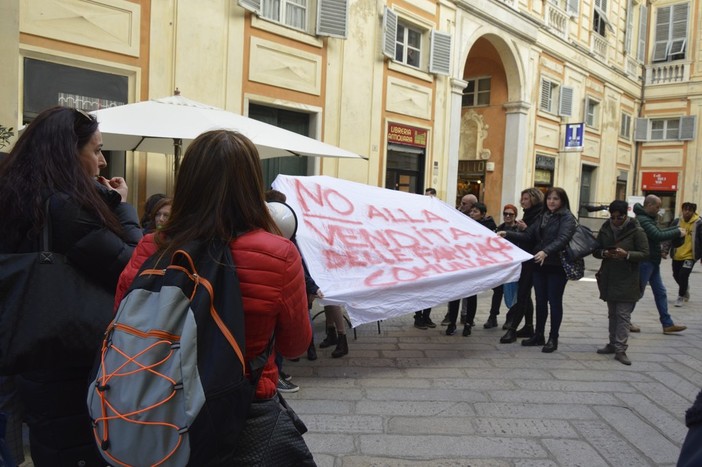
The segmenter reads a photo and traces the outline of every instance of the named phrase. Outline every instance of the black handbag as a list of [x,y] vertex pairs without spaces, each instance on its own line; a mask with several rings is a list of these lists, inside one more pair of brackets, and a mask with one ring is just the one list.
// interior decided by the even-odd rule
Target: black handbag
[[573,235],[566,248],[567,253],[570,258],[574,260],[576,259],[583,258],[591,254],[599,247],[599,243],[593,233],[589,228],[578,223],[574,234]]
[[50,238],[51,223],[47,201],[46,224],[42,232],[41,251],[26,253],[0,254],[0,349],[0,374],[7,375],[42,369],[81,366],[91,366],[107,327],[113,316],[114,295],[70,264],[66,256],[51,251]]
[[567,253],[562,250],[559,254],[561,264],[568,280],[576,281],[582,279],[584,276],[584,272],[585,268],[584,261],[582,258],[573,259],[569,258]]

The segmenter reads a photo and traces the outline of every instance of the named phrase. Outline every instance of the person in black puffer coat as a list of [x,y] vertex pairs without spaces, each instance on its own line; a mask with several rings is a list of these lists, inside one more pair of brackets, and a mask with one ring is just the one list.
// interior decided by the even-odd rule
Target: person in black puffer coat
[[[533,337],[522,341],[523,346],[543,346],[542,351],[546,353],[554,352],[558,347],[559,330],[563,315],[563,296],[567,280],[559,255],[565,249],[576,230],[577,222],[571,211],[567,194],[561,187],[551,187],[546,194],[546,207],[538,219],[523,232],[500,232],[500,235],[511,241],[531,240],[534,244],[532,251],[536,265],[533,275],[534,287],[536,298],[536,329]],[[545,324],[550,312],[551,328],[547,342],[545,339]]]
[[[517,301],[507,313],[505,326],[507,333],[500,339],[500,343],[511,343],[516,341],[518,337],[530,338],[534,335],[533,316],[534,309],[531,297],[531,292],[533,285],[533,271],[535,263],[529,260],[522,263],[520,277],[518,284]],[[523,212],[523,219],[515,221],[519,232],[524,231],[538,219],[542,212],[543,208],[544,195],[538,188],[532,187],[522,191],[520,202]],[[521,249],[527,251],[532,251],[533,243],[529,238],[511,240]],[[525,323],[522,329],[516,330],[523,318]]]
[[697,467],[702,465],[702,390],[698,393],[695,403],[686,411],[686,424],[689,430],[682,447],[680,455],[678,460],[677,467]]
[[[80,110],[55,107],[40,113],[20,137],[9,155],[0,166],[0,253],[22,253],[40,250],[39,236],[46,222],[46,203],[48,199],[52,250],[65,255],[74,267],[113,294],[119,277],[142,235],[136,211],[125,202],[128,191],[127,183],[120,176],[107,180],[98,173],[107,164],[101,152],[102,140],[96,119]],[[30,432],[30,449],[34,465],[55,467],[106,465],[96,448],[86,404],[88,379],[95,355],[91,353],[75,358],[66,358],[63,366],[47,370],[27,371],[15,376]],[[51,353],[62,352],[61,348],[52,348]]]

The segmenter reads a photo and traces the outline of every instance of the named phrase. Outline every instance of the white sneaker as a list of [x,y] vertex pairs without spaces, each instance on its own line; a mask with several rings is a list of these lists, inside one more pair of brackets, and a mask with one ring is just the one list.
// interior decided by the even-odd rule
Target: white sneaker
[[687,302],[689,301],[690,297],[689,286],[688,289],[685,294],[684,297],[684,301]]
[[674,305],[676,307],[682,307],[684,303],[685,299],[684,297],[678,297]]

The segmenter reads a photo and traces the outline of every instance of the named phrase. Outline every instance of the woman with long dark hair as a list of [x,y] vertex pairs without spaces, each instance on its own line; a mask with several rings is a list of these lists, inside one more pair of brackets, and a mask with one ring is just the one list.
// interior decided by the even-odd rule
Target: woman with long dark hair
[[[40,251],[40,234],[49,221],[52,251],[66,255],[72,267],[113,294],[120,273],[128,261],[141,236],[136,211],[126,203],[128,188],[122,177],[107,179],[98,174],[107,164],[101,152],[102,138],[95,118],[80,110],[56,107],[43,111],[29,124],[0,168],[0,253],[23,253]],[[18,390],[25,408],[25,419],[30,429],[30,446],[34,466],[104,465],[96,449],[85,401],[88,380],[94,353],[66,358],[63,366],[48,370],[27,371],[17,376]],[[46,350],[60,355],[64,349],[52,348]]]
[[[277,392],[278,370],[274,360],[277,353],[286,358],[294,358],[304,353],[311,341],[312,334],[307,313],[307,299],[301,258],[293,243],[281,235],[266,205],[259,156],[256,148],[248,138],[233,131],[217,130],[204,133],[196,138],[187,149],[177,177],[170,217],[161,230],[146,236],[138,246],[132,259],[120,278],[117,295],[118,301],[125,293],[144,261],[154,253],[169,255],[190,241],[225,241],[229,244],[239,280],[245,319],[246,363],[264,352],[271,336],[275,330],[275,351],[269,357],[259,381],[246,425],[237,439],[214,454],[213,465],[314,465],[311,454],[300,434],[295,430],[290,412],[281,405]],[[274,423],[266,425],[260,421],[269,418],[274,413]]]
[[[577,221],[571,212],[567,193],[560,187],[551,187],[546,194],[546,206],[538,219],[523,232],[500,232],[499,234],[509,240],[531,240],[534,244],[532,251],[536,265],[533,272],[533,278],[536,301],[536,329],[533,337],[523,340],[522,346],[543,346],[542,351],[546,353],[554,352],[558,347],[559,331],[563,315],[563,296],[567,280],[559,255],[566,248],[576,229]],[[545,340],[545,325],[550,312],[551,327],[548,340]]]

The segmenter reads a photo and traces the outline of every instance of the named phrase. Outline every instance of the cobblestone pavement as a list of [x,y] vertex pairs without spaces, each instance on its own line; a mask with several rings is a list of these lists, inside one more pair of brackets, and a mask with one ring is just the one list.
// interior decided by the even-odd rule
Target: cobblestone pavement
[[[678,335],[663,335],[650,287],[634,311],[633,320],[643,331],[630,337],[628,353],[634,364],[625,367],[608,355],[598,355],[594,351],[607,342],[606,305],[598,299],[594,274],[600,262],[588,257],[585,279],[567,284],[559,349],[551,355],[518,344],[499,344],[505,309],[501,310],[498,329],[482,329],[489,307],[490,293],[479,295],[476,327],[470,337],[444,335],[445,326],[424,331],[413,328],[412,314],[382,322],[380,334],[374,322],[357,327],[357,340],[350,339],[350,353],[343,358],[331,359],[331,349],[320,349],[318,361],[286,362],[286,369],[302,389],[285,397],[310,429],[305,436],[319,466],[594,466],[674,466],[687,431],[683,416],[702,386],[702,269],[698,263],[691,277],[691,300],[680,309],[672,305],[677,295],[668,260],[662,263],[662,272],[669,294],[670,312],[676,322],[689,328]],[[316,343],[324,338],[323,314],[314,321]],[[447,310],[445,305],[435,308],[431,316],[438,325]]]

